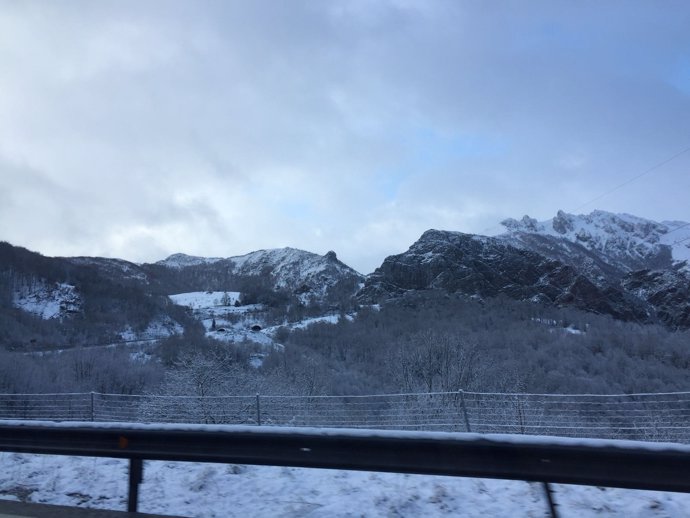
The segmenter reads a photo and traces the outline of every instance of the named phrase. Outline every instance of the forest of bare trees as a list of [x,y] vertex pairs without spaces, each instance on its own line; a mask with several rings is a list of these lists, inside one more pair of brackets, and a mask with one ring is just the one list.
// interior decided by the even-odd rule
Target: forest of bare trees
[[337,323],[316,323],[303,329],[281,329],[278,333],[282,347],[263,352],[261,365],[249,361],[258,350],[256,344],[215,342],[199,331],[163,340],[143,353],[136,354],[127,346],[72,349],[61,353],[0,352],[0,393],[92,391],[130,394],[139,393],[208,395],[295,394],[307,395],[328,394],[335,395],[469,390],[488,391],[563,393],[618,393],[687,390],[687,370],[690,363],[689,332],[671,332],[661,327],[636,325],[570,309],[555,309],[500,298],[481,302],[451,295],[430,292],[412,295],[380,307],[360,307],[354,319],[343,318]]

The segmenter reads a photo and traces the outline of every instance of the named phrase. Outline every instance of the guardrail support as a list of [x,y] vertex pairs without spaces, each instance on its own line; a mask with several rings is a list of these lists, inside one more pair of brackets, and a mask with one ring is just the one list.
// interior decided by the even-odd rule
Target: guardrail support
[[131,458],[129,468],[129,490],[127,512],[137,512],[139,492],[139,486],[143,479],[143,460],[140,458]]
[[556,508],[556,504],[553,498],[553,491],[551,486],[547,481],[542,483],[544,489],[549,508],[552,518],[558,518],[558,513]]

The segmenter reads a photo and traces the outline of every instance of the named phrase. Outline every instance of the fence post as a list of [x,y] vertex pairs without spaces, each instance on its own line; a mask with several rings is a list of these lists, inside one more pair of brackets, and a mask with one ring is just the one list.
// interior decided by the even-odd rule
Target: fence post
[[461,389],[459,390],[461,406],[463,414],[465,424],[467,432],[471,432],[471,429],[466,408],[464,395],[464,391],[465,390]]
[[95,403],[94,398],[95,400],[95,395],[93,391],[91,391],[90,394],[90,412],[91,422],[95,421]]
[[256,395],[256,409],[257,425],[261,427],[261,416],[260,399],[260,395],[258,392]]

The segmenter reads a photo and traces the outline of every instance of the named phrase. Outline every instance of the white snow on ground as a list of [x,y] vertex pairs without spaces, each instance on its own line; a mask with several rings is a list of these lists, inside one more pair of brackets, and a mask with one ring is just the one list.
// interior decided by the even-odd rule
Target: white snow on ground
[[[296,322],[271,326],[267,325],[264,306],[260,304],[237,306],[233,305],[240,299],[240,292],[231,292],[215,291],[213,292],[193,292],[170,295],[169,297],[175,304],[191,308],[196,318],[201,321],[205,328],[207,336],[223,342],[237,343],[244,342],[254,343],[266,348],[280,346],[276,344],[273,338],[278,328],[285,327],[292,329],[302,329],[317,323],[327,323],[336,324],[340,319],[340,315],[332,314],[309,318]],[[261,329],[257,331],[251,329],[257,324]],[[346,315],[345,319],[352,320],[353,315]],[[215,329],[212,327],[215,321]]]
[[[271,335],[265,331],[252,331],[252,325],[258,325],[262,328],[266,325],[261,317],[264,307],[259,304],[240,306],[233,305],[240,299],[240,292],[214,291],[210,292],[202,291],[177,294],[168,296],[175,304],[191,308],[195,316],[204,326],[206,330],[206,335],[220,341],[236,343],[241,342],[251,342],[264,346],[270,346],[274,343]],[[230,316],[240,316],[240,321],[230,320]],[[213,329],[214,320],[217,326]]]
[[584,332],[572,326],[569,326],[565,328],[564,327],[564,331],[569,334],[573,334],[578,335],[584,334]]
[[661,236],[660,241],[663,244],[671,246],[674,260],[683,261],[690,261],[690,224],[676,221],[677,222],[663,222],[669,229],[668,233]]
[[[145,463],[144,481],[140,493],[140,512],[198,517],[271,517],[275,516],[324,517],[424,517],[458,516],[479,517],[548,516],[542,485],[516,481],[296,468],[151,461]],[[8,453],[0,453],[0,497],[17,500],[120,510],[125,508],[127,495],[127,462],[123,460]],[[585,517],[606,516],[632,518],[655,517],[685,517],[690,506],[690,494],[655,492],[553,484],[556,499],[562,517]],[[355,436],[377,436],[419,438],[452,438],[458,441],[484,440],[535,444],[548,443],[644,449],[655,451],[690,451],[690,446],[681,444],[508,435],[489,435],[369,430],[346,430],[284,427],[279,431],[305,435],[349,434]],[[258,433],[274,434],[275,428],[219,425],[151,424],[126,424],[127,429],[152,429],[230,431],[252,430]],[[123,423],[62,423],[22,422],[21,425],[62,427],[121,428]]]
[[31,313],[45,319],[59,318],[70,312],[75,312],[79,311],[81,304],[81,300],[74,286],[63,283],[56,283],[52,284],[44,283],[35,283],[29,286],[23,286],[16,290],[13,295],[13,306],[17,308]]
[[193,309],[199,309],[216,307],[221,306],[233,306],[240,296],[240,292],[206,291],[201,291],[197,292],[193,292],[170,295],[169,297],[174,304],[189,307]]
[[[182,334],[185,330],[179,323],[167,317],[152,320],[144,330],[139,332],[134,331],[131,327],[127,327],[120,335],[121,339],[126,342],[138,342],[136,341],[146,342],[170,337],[170,336]],[[118,345],[118,342],[112,345]]]
[[183,334],[184,328],[178,323],[169,318],[162,320],[153,320],[142,333],[140,333],[137,339],[142,340],[166,338],[173,335]]
[[[239,343],[240,342],[249,342],[268,347],[272,346],[274,342],[271,336],[265,330],[257,331],[253,331],[245,327],[246,323],[242,323],[231,325],[227,325],[220,323],[216,331],[212,331],[208,330],[206,334],[210,337],[223,342]],[[204,323],[209,330],[209,322],[204,320]]]
[[340,316],[336,314],[335,315],[331,314],[332,315],[327,315],[305,319],[296,323],[288,325],[289,328],[294,329],[304,329],[314,324],[319,323],[326,323],[335,324],[339,322]]
[[[330,470],[155,461],[145,463],[144,481],[140,489],[140,512],[199,517],[362,517],[442,517],[449,516],[482,517],[548,516],[542,485],[512,481]],[[127,461],[117,459],[0,453],[0,498],[95,508],[125,510],[127,496]],[[554,485],[556,501],[562,517],[685,517],[690,506],[690,495],[685,494],[559,485]]]

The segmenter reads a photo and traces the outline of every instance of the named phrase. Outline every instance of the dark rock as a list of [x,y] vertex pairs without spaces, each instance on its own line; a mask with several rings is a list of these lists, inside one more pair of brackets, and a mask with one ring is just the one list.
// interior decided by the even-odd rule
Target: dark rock
[[[573,243],[563,244],[559,247],[548,247],[556,257],[564,256],[587,266],[584,270],[577,266],[522,247],[512,246],[502,239],[452,232],[429,230],[404,253],[386,258],[381,266],[368,277],[357,297],[363,302],[379,302],[398,297],[409,291],[440,290],[485,298],[504,295],[514,299],[544,302],[559,306],[570,306],[580,309],[613,316],[620,319],[651,323],[655,318],[649,316],[647,301],[633,296],[619,283],[624,273],[597,257],[595,253]],[[554,244],[554,236],[537,236],[531,240],[539,244],[538,248]],[[577,261],[568,252],[576,251]]]

